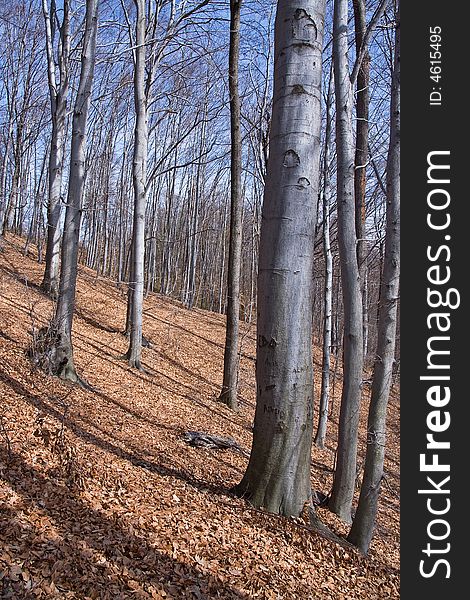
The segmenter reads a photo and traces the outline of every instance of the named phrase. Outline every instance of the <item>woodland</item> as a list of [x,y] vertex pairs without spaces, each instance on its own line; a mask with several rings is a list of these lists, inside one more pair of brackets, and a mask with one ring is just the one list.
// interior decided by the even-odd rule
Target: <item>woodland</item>
[[399,598],[399,497],[400,56],[400,0],[0,0],[0,495],[0,598],[312,599]]

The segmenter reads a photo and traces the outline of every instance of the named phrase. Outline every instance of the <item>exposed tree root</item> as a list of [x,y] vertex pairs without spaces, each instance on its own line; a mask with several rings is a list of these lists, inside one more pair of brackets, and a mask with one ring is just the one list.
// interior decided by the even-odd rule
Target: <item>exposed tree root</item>
[[351,549],[357,549],[344,538],[339,536],[333,532],[330,528],[321,521],[316,512],[313,502],[311,502],[308,508],[309,516],[310,527],[309,528],[325,538],[336,543],[344,548]]
[[[347,540],[333,532],[330,528],[321,521],[316,512],[315,504],[311,501],[304,506],[309,508],[308,509],[309,524],[307,525],[298,522],[298,519],[294,520],[295,525],[301,528],[315,533],[328,540],[337,544],[346,549],[353,550],[359,550]],[[239,483],[228,491],[241,499],[247,500],[251,504],[251,496],[250,491],[246,488],[241,488]],[[289,518],[282,515],[265,511],[252,505],[252,510],[267,515],[284,519]]]

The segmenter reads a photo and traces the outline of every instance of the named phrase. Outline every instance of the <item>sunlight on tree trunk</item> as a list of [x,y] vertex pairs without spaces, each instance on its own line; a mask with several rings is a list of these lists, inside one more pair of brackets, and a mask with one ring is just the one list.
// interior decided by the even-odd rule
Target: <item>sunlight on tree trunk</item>
[[229,78],[231,125],[231,206],[229,252],[227,283],[226,336],[224,358],[224,365],[222,389],[219,399],[233,410],[237,410],[238,406],[237,394],[238,390],[238,355],[239,333],[240,289],[241,252],[242,236],[242,219],[243,201],[241,189],[242,150],[241,146],[240,101],[238,86],[238,70],[240,35],[240,20],[241,0],[231,0],[230,5],[231,12],[230,31]]
[[61,258],[61,267],[58,302],[54,319],[54,326],[57,335],[56,346],[56,373],[63,378],[79,382],[73,360],[72,325],[75,303],[78,251],[85,172],[86,126],[91,94],[95,63],[97,27],[98,23],[98,0],[87,0],[86,5],[85,30],[81,62],[80,81],[74,108],[72,128],[72,139],[68,193]]
[[129,284],[129,306],[128,310],[129,328],[129,348],[126,355],[129,365],[141,369],[142,336],[142,323],[144,284],[145,223],[147,174],[148,137],[147,112],[147,100],[145,92],[145,82],[146,48],[145,44],[147,23],[145,7],[145,0],[135,0],[137,9],[135,58],[134,73],[134,98],[136,115],[133,166],[134,211],[130,277]]
[[329,503],[330,509],[346,522],[351,522],[351,509],[356,477],[356,465],[357,441],[363,372],[362,307],[362,299],[356,249],[354,182],[354,148],[352,120],[353,92],[349,72],[348,51],[348,0],[334,0],[333,43],[334,73],[336,100],[336,141],[338,166],[337,177],[338,235],[344,312],[343,365],[343,383],[338,438],[337,460],[332,493]]
[[366,458],[359,502],[348,540],[360,548],[362,552],[367,553],[373,535],[377,513],[378,499],[383,475],[386,435],[386,422],[387,406],[390,393],[395,352],[399,287],[400,253],[400,64],[400,16],[398,7],[396,22],[394,70],[392,82],[390,117],[390,141],[387,164],[387,205],[385,251],[379,311],[379,322],[377,352],[375,361],[368,421]]
[[331,68],[327,97],[323,169],[323,191],[322,195],[323,227],[323,251],[325,263],[324,308],[322,362],[322,377],[317,431],[315,437],[315,445],[323,450],[325,444],[329,405],[329,393],[332,329],[332,303],[333,281],[333,259],[330,240],[330,208],[329,204],[330,182],[329,168],[331,135],[332,107],[334,100],[334,94],[333,70]]
[[55,22],[58,17],[54,2],[50,3],[54,11],[49,11],[48,0],[43,0],[43,8],[46,30],[46,45],[48,68],[48,75],[52,121],[52,128],[49,159],[49,180],[47,222],[47,240],[44,277],[41,286],[47,294],[56,299],[58,294],[59,280],[59,263],[61,232],[59,226],[61,211],[61,196],[62,178],[66,132],[67,108],[67,99],[69,84],[70,24],[69,1],[64,0],[62,24],[60,28],[60,47],[58,53],[59,81],[57,82],[55,73],[56,69],[54,55],[54,36]]
[[325,0],[278,1],[275,29],[275,70],[273,108],[268,167],[262,217],[259,264],[256,377],[257,397],[252,450],[247,470],[236,491],[255,505],[277,514],[298,516],[311,497],[310,466],[313,420],[312,321],[312,279],[314,239],[318,190],[320,145],[322,48]]

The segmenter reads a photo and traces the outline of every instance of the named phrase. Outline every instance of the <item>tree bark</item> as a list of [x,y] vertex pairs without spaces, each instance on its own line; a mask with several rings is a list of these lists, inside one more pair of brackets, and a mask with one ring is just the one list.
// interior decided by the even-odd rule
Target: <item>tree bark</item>
[[333,95],[333,70],[331,70],[327,98],[324,160],[323,169],[324,182],[322,199],[323,221],[323,251],[325,263],[324,308],[323,331],[322,366],[322,376],[318,425],[315,440],[315,445],[323,450],[325,442],[328,418],[330,369],[332,333],[332,303],[333,269],[333,260],[330,241],[330,221],[328,196],[330,188],[329,163],[330,155],[331,126]]
[[227,202],[228,198],[224,197],[223,210],[222,234],[221,237],[221,260],[219,282],[218,308],[218,312],[222,315],[225,311],[224,298],[225,294],[224,293],[225,289],[224,282],[225,274],[226,252],[226,240],[227,218]]
[[336,108],[337,188],[338,239],[344,311],[343,367],[343,383],[338,436],[337,461],[331,498],[329,504],[330,509],[346,522],[351,523],[351,509],[355,486],[358,425],[362,388],[363,358],[362,298],[356,248],[354,180],[354,146],[352,119],[353,91],[349,71],[348,50],[348,0],[335,0],[333,28],[333,48]]
[[141,369],[142,331],[142,321],[144,286],[145,221],[146,203],[147,165],[148,146],[147,99],[145,91],[145,76],[146,48],[145,43],[147,18],[146,20],[145,0],[135,0],[137,10],[135,62],[134,71],[134,99],[136,115],[133,166],[134,209],[133,224],[131,276],[129,286],[129,347],[126,356],[130,366]]
[[57,375],[75,382],[79,381],[74,365],[71,333],[75,302],[78,248],[82,207],[82,201],[85,179],[86,126],[94,73],[98,16],[98,0],[86,0],[85,32],[83,42],[79,85],[74,108],[72,127],[72,137],[68,193],[61,258],[61,266],[58,301],[54,321],[54,326],[57,337],[55,347],[55,371]]
[[325,5],[325,0],[279,0],[277,10],[275,32],[274,96],[268,167],[262,217],[258,282],[257,356],[256,365],[257,398],[252,450],[247,470],[236,491],[257,506],[277,514],[298,516],[311,497],[310,465],[313,422],[312,309],[313,254],[318,191],[321,107],[321,59]]
[[383,473],[386,436],[386,414],[391,385],[395,352],[399,287],[400,251],[400,61],[400,18],[398,9],[395,37],[395,52],[391,96],[390,142],[387,161],[387,203],[385,253],[379,309],[378,339],[368,419],[367,447],[363,479],[358,507],[348,539],[352,543],[360,548],[362,552],[367,553],[373,534],[377,512],[378,499]]
[[49,11],[47,0],[43,0],[43,9],[46,32],[46,48],[48,68],[48,76],[52,121],[52,129],[49,159],[47,242],[46,249],[45,271],[41,286],[52,298],[57,299],[59,283],[59,262],[61,233],[59,227],[61,208],[60,200],[61,194],[67,110],[67,99],[69,83],[70,24],[69,1],[64,0],[62,25],[60,30],[59,67],[59,82],[56,81],[53,39],[54,22],[57,17],[55,2],[51,1],[51,11]]
[[242,233],[242,220],[243,200],[241,192],[242,151],[241,144],[241,109],[239,91],[238,72],[240,37],[240,24],[241,0],[230,0],[231,17],[230,22],[229,79],[231,127],[231,207],[227,283],[226,338],[225,343],[223,381],[219,400],[234,410],[238,409],[237,393],[238,389],[238,352],[239,330],[240,294],[240,280]]
[[[2,233],[7,229],[13,229],[17,220],[17,215],[20,197],[20,184],[22,173],[22,164],[25,127],[27,118],[26,99],[28,92],[25,91],[22,106],[18,107],[19,113],[17,120],[15,143],[13,149],[14,166],[12,175],[11,188],[4,215],[4,219]],[[29,90],[30,80],[30,72],[28,71],[25,86]]]
[[[370,56],[366,46],[358,73],[356,85],[356,143],[354,181],[356,233],[357,239],[357,253],[361,284],[363,307],[363,341],[364,357],[367,353],[368,327],[367,271],[367,263],[368,245],[366,239],[366,207],[365,203],[366,183],[366,168],[368,157],[369,107]],[[355,34],[356,56],[360,53],[364,43],[367,28],[365,0],[353,0],[355,28]]]
[[9,121],[6,135],[4,156],[2,164],[2,169],[0,177],[0,192],[2,200],[0,206],[0,250],[2,247],[2,239],[6,225],[5,220],[5,216],[7,208],[7,196],[8,196],[6,188],[10,147],[13,134],[13,111],[8,109],[8,117]]
[[[161,280],[160,293],[164,295],[168,295],[170,287],[172,252],[174,243],[171,239],[172,223],[172,213],[175,194],[178,154],[178,144],[174,150],[173,168],[170,175],[170,183],[167,192],[167,201],[165,209],[165,218],[164,233],[163,250],[161,274]],[[179,140],[181,125],[181,110],[178,114],[174,127],[175,133],[175,139]]]

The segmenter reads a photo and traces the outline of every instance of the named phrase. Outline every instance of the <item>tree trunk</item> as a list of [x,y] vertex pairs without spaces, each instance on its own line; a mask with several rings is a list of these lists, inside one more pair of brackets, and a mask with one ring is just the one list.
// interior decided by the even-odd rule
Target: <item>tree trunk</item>
[[18,120],[16,138],[13,151],[14,163],[14,167],[12,175],[11,189],[4,215],[4,219],[2,233],[8,229],[13,229],[15,224],[18,207],[20,186],[23,146],[23,135],[25,127],[26,110],[21,110]]
[[[167,197],[164,232],[163,251],[161,274],[161,280],[160,293],[164,295],[168,295],[170,287],[172,252],[174,243],[171,239],[173,201],[174,201],[177,171],[178,151],[178,145],[175,146],[174,153],[173,168],[170,177],[170,184],[167,193]],[[176,120],[175,130],[175,140],[179,139],[181,124],[181,110]]]
[[64,0],[64,13],[60,34],[59,67],[60,78],[59,83],[56,82],[54,52],[53,47],[53,22],[57,17],[54,1],[51,6],[53,11],[49,12],[47,0],[43,0],[43,8],[46,30],[46,44],[52,123],[52,130],[49,159],[48,209],[46,259],[44,276],[41,286],[53,299],[57,298],[59,282],[59,261],[61,232],[58,226],[61,212],[60,198],[61,194],[64,153],[67,104],[67,98],[69,83],[70,22],[69,11],[69,0]]
[[86,5],[85,30],[82,53],[79,85],[75,102],[72,126],[72,137],[68,193],[61,258],[61,266],[58,301],[54,321],[54,325],[57,336],[55,348],[55,371],[58,376],[74,381],[78,381],[73,359],[73,349],[71,336],[75,299],[78,250],[85,172],[86,125],[94,73],[98,16],[98,0],[87,0]]
[[2,200],[0,204],[0,250],[2,246],[1,243],[5,228],[5,218],[7,207],[7,189],[6,191],[9,156],[10,148],[13,132],[12,133],[13,125],[13,111],[9,110],[8,113],[9,122],[6,136],[4,156],[2,164],[2,169],[0,177],[0,192]]
[[362,299],[356,247],[354,180],[354,145],[352,121],[353,93],[349,71],[348,52],[348,0],[335,0],[333,30],[333,47],[336,108],[337,183],[338,237],[344,312],[343,369],[344,374],[338,436],[337,462],[329,508],[345,521],[351,523],[351,509],[355,486],[358,425],[362,387],[363,361]]
[[34,186],[34,198],[33,211],[29,227],[27,239],[24,248],[24,255],[28,257],[30,243],[35,239],[38,240],[37,232],[38,230],[38,223],[40,222],[40,218],[42,207],[41,189],[44,175],[47,156],[45,153],[44,155],[38,179],[37,176],[37,154],[36,152],[34,163],[34,177],[35,181]]
[[311,497],[310,467],[313,420],[312,306],[313,256],[319,173],[321,105],[321,61],[325,0],[279,0],[275,28],[275,65],[273,109],[269,156],[261,228],[258,285],[257,353],[256,368],[257,396],[253,443],[247,471],[236,490],[240,495],[248,497],[255,506],[277,514],[298,516]]
[[224,292],[226,288],[224,286],[225,269],[226,255],[226,240],[227,218],[227,202],[228,198],[224,197],[223,207],[223,220],[222,224],[221,247],[221,261],[219,283],[218,311],[222,315],[225,311],[225,296]]
[[195,282],[195,267],[197,246],[196,245],[196,237],[198,217],[198,210],[197,187],[195,183],[196,176],[192,167],[188,182],[187,193],[188,199],[187,206],[187,225],[185,237],[185,253],[183,286],[181,298],[185,307],[191,309],[193,305]]
[[241,116],[238,75],[239,61],[241,0],[230,0],[231,17],[230,22],[229,79],[231,127],[231,206],[229,248],[227,282],[226,337],[225,343],[223,381],[219,400],[234,410],[238,409],[237,393],[238,389],[238,352],[239,330],[241,250],[242,240],[242,218],[243,200],[241,192],[241,181],[242,157],[240,120]]
[[315,445],[323,450],[325,442],[328,418],[329,394],[330,369],[332,334],[332,301],[333,269],[333,260],[330,242],[330,221],[328,196],[330,188],[329,166],[332,110],[333,96],[333,72],[331,72],[327,97],[324,161],[324,182],[322,202],[323,214],[323,249],[325,264],[324,302],[323,337],[321,394],[320,396],[318,425],[315,440]]
[[[367,47],[364,52],[362,61],[358,73],[356,87],[356,143],[354,181],[356,234],[357,238],[357,253],[361,284],[363,308],[363,341],[364,357],[367,352],[368,328],[367,279],[367,262],[368,246],[366,238],[366,207],[365,203],[366,181],[366,168],[368,157],[369,106],[370,56]],[[365,0],[353,0],[355,31],[356,56],[359,54],[364,43],[367,28]]]
[[133,165],[134,208],[132,248],[132,261],[129,302],[129,318],[130,323],[129,334],[130,342],[126,357],[130,366],[141,369],[142,333],[142,324],[144,281],[145,224],[148,145],[147,102],[145,91],[145,70],[146,48],[145,44],[146,30],[146,22],[145,0],[134,0],[137,8],[136,39],[134,78],[134,96],[136,116]]
[[400,253],[400,57],[400,18],[398,9],[395,37],[395,53],[391,97],[390,141],[387,163],[387,206],[385,252],[379,310],[379,318],[377,352],[375,361],[368,421],[367,447],[363,479],[358,507],[348,539],[363,552],[367,553],[373,534],[377,512],[378,499],[383,472],[385,448],[386,413],[392,378],[395,350],[399,285]]

